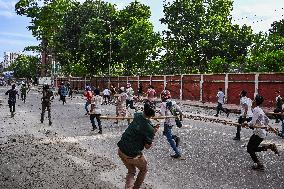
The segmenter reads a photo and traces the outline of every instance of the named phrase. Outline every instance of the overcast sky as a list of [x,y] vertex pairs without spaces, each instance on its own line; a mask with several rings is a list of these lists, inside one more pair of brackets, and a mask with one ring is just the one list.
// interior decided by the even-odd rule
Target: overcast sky
[[[14,10],[14,6],[17,1],[13,0],[0,0],[0,61],[3,61],[4,51],[15,52],[22,51],[25,46],[34,45],[38,43],[35,39],[27,29],[30,19],[16,15]],[[232,22],[240,25],[245,24],[252,26],[254,32],[264,31],[264,32],[268,30],[273,21],[277,21],[284,18],[284,0],[234,0],[234,9],[232,13],[234,21]],[[152,13],[151,20],[155,28],[155,31],[162,31],[166,27],[160,24],[159,19],[163,17],[163,0],[141,0],[141,2],[150,6]],[[119,9],[121,9],[133,0],[108,0],[108,2],[115,3]],[[82,2],[83,0],[79,0]]]

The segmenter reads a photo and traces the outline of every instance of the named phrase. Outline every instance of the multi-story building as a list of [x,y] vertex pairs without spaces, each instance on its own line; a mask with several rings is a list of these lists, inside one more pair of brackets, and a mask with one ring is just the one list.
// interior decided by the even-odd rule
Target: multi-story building
[[4,69],[9,67],[21,54],[22,53],[10,52],[4,52],[4,56],[3,67]]

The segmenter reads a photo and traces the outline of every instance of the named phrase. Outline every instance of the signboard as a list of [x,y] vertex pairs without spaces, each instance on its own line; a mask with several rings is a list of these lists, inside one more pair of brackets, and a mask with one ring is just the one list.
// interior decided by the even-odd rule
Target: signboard
[[46,83],[46,84],[51,85],[53,84],[52,81],[51,77],[39,77],[38,82],[39,85],[42,85]]

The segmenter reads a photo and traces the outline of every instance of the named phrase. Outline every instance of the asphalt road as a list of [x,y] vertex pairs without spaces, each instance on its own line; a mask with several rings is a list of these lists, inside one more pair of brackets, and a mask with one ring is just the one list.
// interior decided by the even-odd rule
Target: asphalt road
[[[49,127],[47,119],[42,125],[40,121],[41,96],[37,91],[33,90],[29,93],[25,104],[18,99],[15,118],[10,118],[6,98],[3,93],[7,88],[0,88],[0,97],[3,101],[0,111],[0,167],[0,188],[123,188],[126,169],[117,155],[117,148],[116,144],[119,140],[122,133],[127,128],[127,121],[121,121],[117,126],[111,121],[103,120],[103,135],[97,134],[97,131],[91,131],[91,124],[88,116],[84,116],[84,101],[81,96],[77,96],[71,100],[67,98],[67,105],[62,105],[57,96],[52,105],[52,113],[53,125]],[[185,119],[183,128],[173,128],[175,134],[181,137],[180,147],[183,159],[172,159],[170,156],[173,152],[162,133],[162,126],[156,137],[153,148],[144,151],[149,164],[149,170],[143,188],[172,189],[242,189],[247,188],[280,189],[284,188],[284,140],[270,133],[263,143],[274,143],[278,146],[281,156],[276,156],[272,151],[257,153],[265,166],[265,172],[251,171],[252,161],[245,147],[252,133],[250,129],[243,129],[241,141],[232,140],[236,131],[236,127],[214,123]],[[185,112],[196,113],[203,115],[213,115],[215,111],[195,107],[183,106],[181,101],[180,105]],[[103,105],[103,115],[115,115],[115,107],[111,105]],[[29,158],[29,165],[35,165],[34,174],[28,171],[23,158],[25,156],[40,158]],[[49,168],[44,168],[35,162],[40,159],[48,164]],[[237,120],[237,115],[230,115],[228,119]],[[40,145],[41,151],[35,149],[35,145],[44,144]],[[64,159],[55,164],[56,157]],[[12,162],[18,166],[9,165],[8,162]],[[66,170],[63,175],[59,170]],[[53,180],[56,178],[58,181],[56,185]],[[17,151],[22,152],[17,155]],[[281,126],[272,124],[277,127]]]

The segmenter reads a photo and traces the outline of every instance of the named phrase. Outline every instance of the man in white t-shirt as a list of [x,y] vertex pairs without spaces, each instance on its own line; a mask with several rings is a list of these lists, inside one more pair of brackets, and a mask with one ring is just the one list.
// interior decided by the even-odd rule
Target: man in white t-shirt
[[126,107],[128,108],[129,105],[130,109],[136,109],[133,104],[134,102],[134,92],[133,88],[132,88],[130,83],[127,83],[126,90],[127,97],[126,102]]
[[219,88],[219,90],[216,97],[217,97],[217,103],[218,101],[217,109],[216,107],[217,113],[213,116],[218,117],[220,110],[226,113],[227,117],[228,117],[230,113],[229,109],[225,108],[223,108],[223,107],[225,100],[225,96],[222,90],[222,88]]
[[240,140],[241,123],[242,125],[245,122],[250,122],[252,119],[252,114],[253,116],[252,109],[252,101],[251,99],[247,97],[247,92],[244,90],[242,90],[240,94],[240,98],[241,114],[238,120],[239,126],[237,126],[237,132],[235,138],[232,139],[236,140]]
[[254,163],[252,167],[253,170],[258,170],[262,171],[264,170],[264,166],[263,165],[259,160],[256,154],[256,152],[267,151],[268,149],[272,150],[275,154],[279,154],[278,150],[275,144],[267,144],[260,146],[261,142],[266,138],[267,132],[267,128],[269,121],[268,117],[267,117],[263,111],[259,106],[263,103],[264,100],[262,96],[258,95],[257,94],[254,100],[255,107],[253,110],[252,120],[248,123],[248,126],[252,129],[254,129],[253,135],[250,138],[247,147],[247,151],[250,155]]
[[110,93],[111,91],[107,88],[106,87],[103,91],[104,104],[106,104],[107,105],[110,101]]

